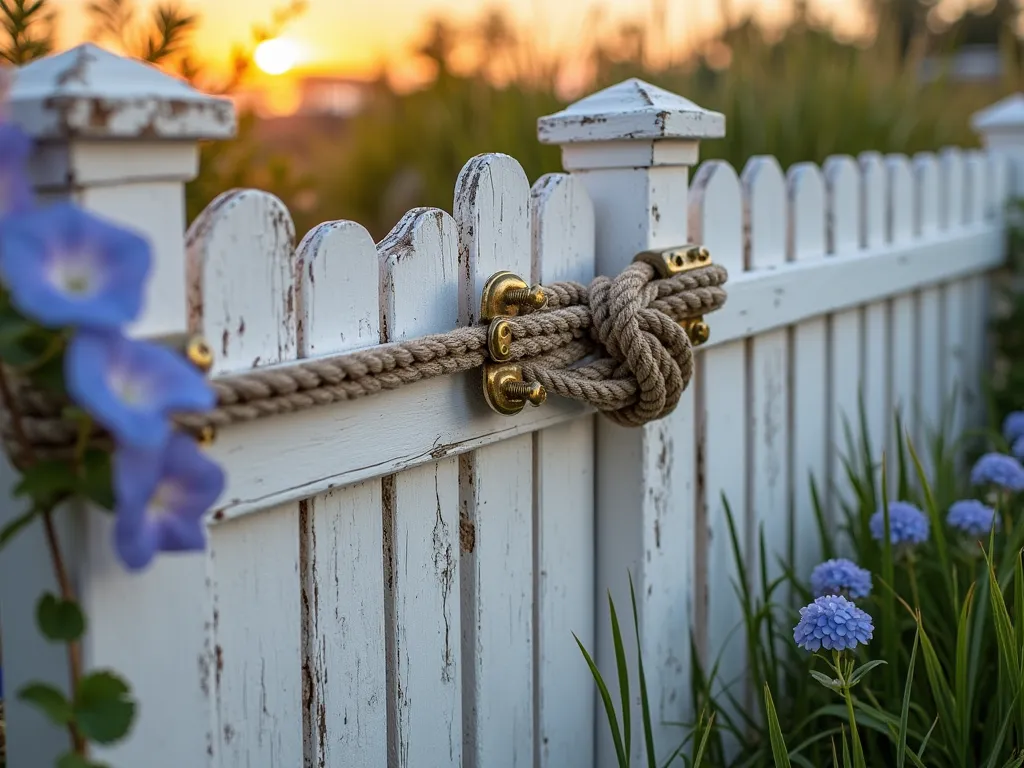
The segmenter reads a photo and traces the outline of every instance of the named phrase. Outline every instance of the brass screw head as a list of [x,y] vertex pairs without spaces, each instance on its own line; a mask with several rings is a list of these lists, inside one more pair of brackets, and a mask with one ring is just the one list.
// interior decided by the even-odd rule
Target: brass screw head
[[546,401],[546,390],[539,382],[505,381],[502,385],[503,394],[511,400],[523,401],[528,402],[535,407],[540,405]]
[[206,425],[201,430],[197,437],[197,441],[200,446],[204,448],[208,448],[215,442],[216,434],[215,428],[211,425]]
[[547,302],[547,298],[543,288],[537,284],[529,288],[511,289],[506,295],[505,300],[507,304],[522,307],[527,307],[535,309],[540,309],[544,307]]
[[188,341],[186,349],[186,355],[189,361],[203,372],[206,373],[211,369],[214,361],[212,349],[206,341],[201,337],[194,337]]
[[707,323],[699,319],[686,324],[685,329],[693,346],[699,346],[707,342],[710,336],[710,329]]

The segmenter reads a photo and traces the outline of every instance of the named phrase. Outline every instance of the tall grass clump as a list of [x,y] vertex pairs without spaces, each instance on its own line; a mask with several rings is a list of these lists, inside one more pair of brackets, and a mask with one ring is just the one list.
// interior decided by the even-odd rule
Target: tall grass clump
[[[823,549],[822,562],[809,573],[796,573],[788,562],[777,580],[748,572],[739,561],[737,593],[743,609],[748,669],[744,680],[730,683],[716,679],[717,658],[696,669],[692,693],[694,710],[702,714],[685,743],[702,742],[700,766],[709,767],[787,766],[861,768],[884,766],[927,768],[1020,768],[1024,763],[1024,469],[1016,457],[992,448],[964,467],[947,441],[935,439],[929,456],[922,456],[908,436],[900,441],[890,477],[884,457],[872,453],[862,421],[861,439],[846,463],[850,502],[839,511],[840,527],[828,525],[821,507],[816,509]],[[1024,412],[1014,412],[990,442],[997,448],[1024,437]],[[753,710],[743,709],[744,690],[755,692]],[[742,552],[731,515],[727,508],[735,552]],[[798,610],[783,597],[790,593],[804,606]],[[897,417],[896,434],[906,435]]]

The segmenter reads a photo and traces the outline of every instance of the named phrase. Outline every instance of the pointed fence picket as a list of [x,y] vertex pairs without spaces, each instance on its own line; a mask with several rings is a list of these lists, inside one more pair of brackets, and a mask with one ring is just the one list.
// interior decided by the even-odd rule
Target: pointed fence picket
[[[211,517],[207,553],[164,560],[144,576],[124,576],[110,565],[108,530],[93,516],[80,519],[87,555],[73,566],[94,625],[85,651],[88,666],[124,661],[144,706],[131,739],[99,756],[113,766],[436,768],[586,768],[616,765],[600,703],[576,639],[595,656],[613,695],[618,683],[606,596],[614,599],[637,692],[628,580],[633,579],[658,758],[668,758],[697,714],[690,691],[700,665],[714,694],[732,697],[719,715],[741,728],[761,692],[743,677],[748,661],[737,582],[744,571],[754,601],[788,561],[803,579],[821,556],[819,510],[834,533],[853,498],[846,482],[847,435],[859,436],[862,412],[877,460],[897,444],[893,408],[920,449],[949,416],[955,388],[963,392],[953,417],[961,428],[981,423],[989,272],[1003,262],[1003,202],[1018,182],[1003,125],[999,149],[885,157],[871,153],[782,169],[773,157],[754,157],[741,172],[716,159],[699,165],[699,141],[723,135],[723,117],[638,80],[631,79],[540,121],[541,140],[561,145],[566,173],[545,175],[532,186],[514,158],[493,153],[470,159],[457,181],[452,215],[436,209],[414,209],[377,245],[356,222],[327,221],[296,242],[290,215],[277,197],[240,189],[215,199],[180,242],[167,242],[167,197],[194,171],[185,141],[223,134],[204,122],[106,139],[173,147],[182,167],[161,166],[163,190],[134,221],[161,244],[162,273],[177,267],[187,285],[187,329],[204,334],[217,350],[215,375],[343,352],[476,323],[481,285],[492,272],[508,269],[541,284],[617,273],[641,249],[701,242],[730,272],[727,307],[708,317],[712,340],[696,354],[696,375],[674,414],[640,429],[625,429],[558,397],[509,419],[486,410],[477,371],[432,379],[396,391],[223,429],[210,450],[228,471],[229,485]],[[31,552],[0,555],[6,669],[59,681],[65,673],[50,656],[32,655],[31,604],[49,582]],[[60,739],[16,701],[8,703],[10,764],[43,765]],[[71,192],[102,213],[119,198],[146,207],[129,168],[122,186],[83,174]],[[153,332],[182,314],[183,294],[154,295]],[[139,64],[85,51],[126,83]],[[791,626],[793,594],[779,587],[773,595],[780,627]],[[72,157],[87,158],[95,148],[71,130],[61,137]],[[632,759],[645,755],[634,694]],[[163,97],[152,83],[145,98],[181,103],[177,83]],[[183,717],[188,727],[167,738],[166,723]],[[38,530],[28,531],[24,547],[42,548]],[[167,662],[146,666],[146,646]],[[89,196],[89,184],[104,185],[106,196]]]

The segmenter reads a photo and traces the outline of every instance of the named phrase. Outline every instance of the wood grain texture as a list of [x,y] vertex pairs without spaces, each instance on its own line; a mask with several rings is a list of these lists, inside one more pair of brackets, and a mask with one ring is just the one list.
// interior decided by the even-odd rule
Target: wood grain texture
[[[525,436],[494,444],[463,457],[460,466],[461,524],[471,531],[472,546],[463,545],[460,566],[462,577],[462,627],[464,731],[463,764],[469,768],[483,768],[498,763],[514,768],[534,764],[533,617],[533,438]],[[465,325],[478,320],[480,291],[487,277],[503,268],[521,275],[530,274],[531,260],[530,188],[521,166],[507,155],[480,155],[465,165],[456,186],[455,213],[459,234],[460,321]],[[480,380],[474,376],[473,385],[479,388]]]
[[[534,580],[535,584],[535,703],[537,758],[539,768],[589,768],[594,765],[596,693],[591,674],[572,635],[593,652],[595,637],[595,612],[594,419],[591,415],[535,434]],[[532,281],[544,283],[567,279],[587,284],[594,276],[594,210],[585,188],[577,178],[562,174],[550,174],[539,179],[531,191],[532,223]]]
[[[943,348],[945,335],[943,317],[943,297],[939,285],[931,285],[923,288],[920,294],[918,309],[918,318],[920,357],[919,390],[919,417],[916,421],[915,447],[926,468],[931,466],[930,447],[936,433],[940,430],[946,389],[943,374]],[[938,161],[933,153],[921,153],[913,158],[916,204],[915,209],[916,231],[922,240],[930,240],[939,237],[940,203],[940,182]]]
[[[966,361],[966,316],[967,286],[961,281],[945,283],[942,288],[943,347],[944,353],[941,358],[945,418],[941,421],[941,428],[948,442],[960,435],[966,423],[967,366]],[[940,153],[940,209],[939,228],[945,232],[954,232],[964,227],[968,201],[966,186],[966,177],[963,151],[949,146]]]
[[[424,765],[457,765],[462,763],[463,735],[459,529],[459,490],[458,459],[450,458],[386,477],[384,510],[388,659],[389,766],[396,768]],[[437,209],[419,209],[409,212],[380,245],[385,341],[399,341],[452,328],[458,320],[458,235],[453,217]]]
[[[318,494],[299,502],[303,697],[303,744],[305,765],[317,768],[348,760],[367,765],[383,764],[386,759],[386,728],[383,555],[380,481],[375,480]],[[366,229],[350,221],[325,222],[306,234],[299,246],[296,267],[298,306],[298,345],[301,358],[329,354],[377,343],[380,339],[378,253]]]

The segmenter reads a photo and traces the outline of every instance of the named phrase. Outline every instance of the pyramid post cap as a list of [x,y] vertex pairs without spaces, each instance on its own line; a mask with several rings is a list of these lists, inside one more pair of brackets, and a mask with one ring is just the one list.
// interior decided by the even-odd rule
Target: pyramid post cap
[[234,135],[236,124],[235,110],[231,100],[201,93],[184,81],[141,61],[117,55],[88,42],[59,54],[39,59],[15,71],[9,97],[12,121],[33,138],[145,139],[192,140],[228,138]]
[[538,135],[541,143],[562,145],[583,142],[629,140],[654,140],[663,139],[694,140],[720,138],[725,135],[725,117],[720,113],[705,109],[685,98],[636,78],[632,78],[586,97],[555,114],[538,119]]
[[1004,132],[1013,130],[1024,131],[1024,93],[1015,93],[988,107],[974,113],[971,118],[971,125],[974,130],[980,133]]

